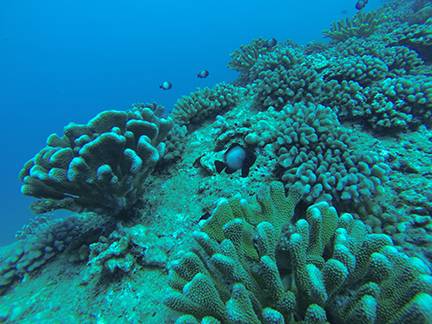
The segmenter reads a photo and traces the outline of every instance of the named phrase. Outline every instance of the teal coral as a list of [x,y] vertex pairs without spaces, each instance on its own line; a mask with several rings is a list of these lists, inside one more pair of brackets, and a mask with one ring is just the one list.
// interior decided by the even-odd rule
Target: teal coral
[[243,90],[239,87],[229,84],[221,83],[212,88],[206,88],[198,90],[191,94],[183,97],[178,100],[171,115],[175,122],[180,125],[191,126],[199,124],[216,116],[226,111],[231,109],[239,103]]
[[324,35],[336,41],[342,41],[348,38],[355,37],[364,37],[370,35],[376,31],[381,20],[380,16],[376,12],[372,12],[366,13],[360,12],[351,19],[347,18],[343,20],[333,23],[330,29],[324,32]]
[[354,81],[364,86],[378,80],[384,79],[388,73],[388,67],[383,61],[376,57],[369,55],[357,56],[347,56],[337,59],[325,73],[325,79],[334,80]]
[[110,228],[102,218],[95,215],[90,215],[85,214],[71,216],[67,218],[49,219],[51,218],[40,217],[25,227],[19,234],[18,240],[7,251],[0,254],[0,295],[5,292],[15,283],[29,276],[49,263],[58,255],[67,250],[78,249],[88,240],[92,240],[96,237],[102,234]]
[[289,103],[314,101],[315,97],[319,96],[322,90],[322,82],[320,76],[314,70],[302,65],[296,65],[289,69],[279,67],[274,70],[267,70],[260,73],[260,81],[257,87],[256,104],[259,110],[264,110],[270,107],[274,107],[278,109]]
[[91,120],[88,124],[70,124],[64,128],[64,135],[60,137],[54,134],[47,139],[47,145],[31,160],[24,167],[20,173],[20,178],[23,182],[22,193],[41,199],[36,203],[34,210],[42,212],[59,209],[102,211],[115,216],[126,216],[134,213],[145,188],[144,181],[165,152],[165,145],[163,141],[173,124],[170,120],[157,117],[151,108],[145,107],[136,107],[128,111],[104,111]]
[[[249,203],[242,202],[245,212],[238,213],[237,207],[225,210],[223,218],[228,221],[222,228],[225,238],[219,240],[204,232],[198,232],[193,235],[199,246],[198,252],[187,252],[170,267],[170,284],[173,290],[166,300],[166,304],[173,309],[186,314],[178,319],[177,323],[208,323],[268,323],[334,321],[345,323],[360,320],[365,323],[398,322],[405,320],[424,322],[432,315],[430,304],[432,289],[432,279],[430,271],[424,263],[416,258],[409,258],[393,247],[390,237],[382,234],[369,234],[365,225],[348,214],[338,215],[335,209],[324,202],[309,206],[305,219],[300,219],[292,227],[293,208],[281,212],[286,223],[284,232],[278,232],[270,220],[266,220],[262,211],[269,207],[279,209],[268,197],[257,197],[262,209],[255,209],[256,215],[250,214],[254,209]],[[256,257],[251,257],[251,253],[241,243],[244,232],[252,231]],[[260,219],[261,222],[247,230],[247,218]],[[283,195],[282,188],[274,183],[272,191]]]
[[234,51],[230,54],[231,58],[230,62],[228,63],[228,67],[237,71],[241,73],[248,73],[253,66],[262,55],[267,53],[271,48],[269,45],[269,40],[259,38],[251,41],[250,43],[240,46],[240,48]]

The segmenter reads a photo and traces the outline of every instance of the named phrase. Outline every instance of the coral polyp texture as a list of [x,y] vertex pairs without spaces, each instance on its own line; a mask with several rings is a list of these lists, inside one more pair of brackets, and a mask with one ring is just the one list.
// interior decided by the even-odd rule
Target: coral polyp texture
[[6,253],[3,251],[0,255],[0,295],[18,281],[22,280],[38,270],[45,266],[55,258],[66,250],[74,249],[78,250],[82,246],[98,237],[110,228],[100,216],[83,214],[84,215],[76,215],[65,218],[53,219],[42,217],[37,218],[20,232],[17,241],[7,249]]
[[72,123],[64,128],[64,135],[60,136],[54,134],[48,137],[46,146],[31,160],[24,167],[19,174],[23,184],[21,190],[25,195],[32,196],[39,199],[35,204],[33,210],[43,212],[58,209],[102,211],[110,215],[124,217],[135,212],[144,191],[146,178],[152,171],[155,165],[165,153],[165,145],[163,141],[172,126],[172,122],[168,119],[160,118],[148,107],[136,107],[128,111],[109,110],[100,113],[86,124],[78,124]]
[[324,35],[336,41],[344,40],[348,38],[355,37],[363,37],[371,35],[378,27],[382,19],[382,17],[376,12],[371,12],[367,13],[359,12],[351,19],[347,18],[343,20],[333,23],[330,29],[324,32]]
[[270,40],[259,38],[254,40],[247,44],[240,46],[240,48],[231,53],[231,60],[227,66],[241,73],[246,73],[253,67],[260,57],[270,51],[273,47]]
[[175,105],[171,115],[176,123],[187,126],[199,125],[205,121],[215,117],[220,114],[222,114],[226,111],[231,109],[239,103],[240,97],[243,91],[243,89],[230,84],[221,83],[212,88],[208,88],[200,89],[190,94],[179,99]]
[[305,200],[309,203],[320,200],[330,201],[334,199],[336,203],[347,203],[361,207],[370,199],[381,191],[382,184],[386,182],[389,168],[380,157],[372,152],[367,152],[355,150],[354,139],[350,134],[349,130],[342,127],[339,123],[335,114],[329,107],[298,104],[293,106],[286,106],[282,112],[274,115],[281,121],[278,128],[277,137],[274,145],[276,149],[276,155],[278,159],[278,165],[275,171],[287,186],[297,183],[302,183],[307,194]]
[[391,238],[387,235],[369,233],[365,224],[348,214],[339,215],[335,209],[324,202],[311,205],[299,220],[293,222],[294,210],[299,198],[298,188],[286,197],[282,184],[272,183],[269,192],[257,196],[258,206],[244,200],[223,201],[218,206],[210,219],[203,224],[202,230],[195,233],[194,238],[198,244],[195,251],[189,251],[171,265],[169,282],[174,291],[164,301],[170,308],[185,314],[177,319],[177,323],[312,323],[323,322],[348,323],[353,322],[374,323],[407,322],[426,323],[432,314],[432,276],[427,266],[419,258],[409,258],[394,247]]

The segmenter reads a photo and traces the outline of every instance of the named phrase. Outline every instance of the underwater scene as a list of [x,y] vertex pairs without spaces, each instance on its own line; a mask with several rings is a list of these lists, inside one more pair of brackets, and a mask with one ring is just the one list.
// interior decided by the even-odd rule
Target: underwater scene
[[[49,0],[48,4],[8,4],[0,14],[2,107],[4,112],[2,214],[0,257],[0,323],[170,323],[174,324],[393,323],[432,323],[432,0],[281,1],[204,4],[195,1],[150,3],[134,1],[88,4],[89,13],[73,2],[65,4]],[[226,17],[217,16],[220,10],[226,10]]]

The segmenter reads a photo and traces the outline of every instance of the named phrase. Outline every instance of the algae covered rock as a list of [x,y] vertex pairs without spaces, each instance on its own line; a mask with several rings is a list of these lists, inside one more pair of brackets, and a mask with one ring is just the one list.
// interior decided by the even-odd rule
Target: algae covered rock
[[3,293],[15,283],[31,275],[38,270],[45,266],[57,256],[68,250],[78,250],[80,246],[95,239],[110,229],[110,227],[103,218],[97,215],[81,214],[83,215],[74,215],[64,218],[58,218],[54,219],[46,217],[38,217],[32,222],[25,226],[23,230],[18,233],[18,240],[0,252],[0,294]]
[[165,145],[163,141],[172,127],[172,123],[169,119],[159,118],[151,108],[137,106],[128,111],[121,111],[111,110],[100,113],[86,124],[70,124],[64,128],[64,135],[60,136],[53,134],[47,140],[47,145],[31,160],[24,167],[20,173],[20,178],[23,183],[21,190],[25,195],[32,196],[40,200],[35,203],[34,212],[44,212],[59,209],[100,211],[109,215],[120,217],[126,217],[135,213],[145,188],[146,177],[151,173],[155,165],[165,153]]
[[174,244],[173,240],[169,237],[159,237],[146,227],[140,224],[128,227],[117,224],[117,228],[107,237],[101,236],[98,241],[89,245],[89,255],[87,265],[82,278],[82,284],[88,284],[93,280],[111,279],[137,271],[142,267],[164,268],[167,262],[169,251],[173,248]]

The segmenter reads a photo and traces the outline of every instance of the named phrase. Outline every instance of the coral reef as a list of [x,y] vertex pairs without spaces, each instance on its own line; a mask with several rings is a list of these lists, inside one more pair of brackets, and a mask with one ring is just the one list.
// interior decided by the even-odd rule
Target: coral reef
[[394,247],[390,238],[382,234],[369,234],[365,225],[348,214],[338,215],[335,209],[323,202],[310,206],[306,212],[306,217],[291,225],[298,194],[294,193],[285,198],[283,186],[273,182],[268,193],[256,196],[260,209],[243,200],[222,201],[208,221],[203,224],[202,231],[194,233],[194,237],[199,246],[196,252],[187,252],[177,261],[172,264],[170,270],[170,284],[174,291],[164,301],[171,309],[187,314],[178,318],[177,323],[243,323],[324,322],[328,320],[343,323],[360,320],[367,323],[384,322],[426,322],[431,315],[432,288],[430,271],[422,261],[416,258],[409,258]]
[[281,114],[276,114],[275,118],[282,120],[278,128],[278,135],[275,143],[276,153],[278,160],[277,172],[282,180],[288,187],[295,183],[301,182],[304,186],[307,194],[306,199],[309,203],[322,200],[329,201],[334,200],[336,204],[347,202],[351,205],[362,207],[374,196],[381,191],[382,184],[386,181],[389,168],[378,155],[371,152],[356,152],[352,143],[354,139],[338,122],[335,114],[331,109],[321,106],[299,104],[292,106],[287,106]]
[[180,98],[177,102],[171,114],[174,121],[180,125],[190,126],[200,124],[207,120],[215,117],[215,116],[233,108],[239,102],[243,89],[229,84],[221,83],[212,88],[213,89],[207,88],[201,89],[187,96]]
[[362,12],[358,12],[352,19],[347,18],[343,20],[333,23],[330,29],[324,32],[324,35],[330,38],[335,41],[341,41],[353,37],[365,37],[370,35],[377,30],[378,26],[382,19],[380,15],[376,12],[370,12],[366,13]]
[[429,63],[432,62],[432,52],[431,48],[432,42],[432,16],[423,23],[417,24],[408,25],[410,24],[405,24],[397,28],[394,32],[394,36],[396,39],[398,44],[407,46],[408,47],[414,49],[419,52],[422,58]]
[[47,140],[47,145],[31,160],[24,167],[20,173],[20,178],[23,182],[22,189],[23,194],[41,199],[33,210],[42,212],[58,209],[101,211],[109,215],[124,217],[135,213],[142,195],[145,189],[145,180],[165,152],[165,146],[163,140],[173,125],[170,120],[157,117],[150,107],[135,107],[128,111],[105,111],[99,114],[86,124],[70,124],[64,128],[64,135],[60,137],[53,133]]
[[168,259],[167,254],[174,247],[174,242],[168,238],[159,238],[154,233],[140,223],[131,227],[127,227],[117,224],[117,229],[111,233],[108,237],[101,236],[98,241],[89,245],[89,257],[88,266],[83,275],[82,284],[87,284],[97,278],[100,280],[118,274],[125,274],[132,271],[136,271],[138,266],[155,267],[164,268]]
[[[289,187],[296,183],[301,183],[308,194],[303,198],[308,204],[323,200],[331,202],[340,209],[359,213],[364,216],[373,213],[379,213],[377,197],[383,190],[383,185],[387,180],[390,169],[380,156],[369,149],[357,148],[356,140],[348,128],[343,127],[338,120],[334,111],[328,107],[320,105],[299,103],[292,105],[288,105],[279,111],[272,109],[258,113],[254,116],[248,115],[235,114],[229,118],[220,117],[215,124],[215,152],[222,150],[235,143],[257,150],[264,160],[263,165],[275,178],[281,180]],[[204,154],[201,161],[212,160],[215,153]]]
[[243,74],[243,73],[247,74],[261,56],[265,54],[274,47],[271,40],[261,39],[263,38],[253,39],[250,43],[240,46],[241,47],[230,54],[231,58],[230,62],[228,63],[228,67],[237,71]]
[[304,102],[313,101],[315,97],[319,96],[322,90],[322,85],[321,78],[315,70],[303,65],[297,64],[287,69],[283,65],[279,66],[273,70],[265,70],[259,74],[260,80],[256,89],[256,105],[258,109],[265,110],[271,106],[279,109],[288,103]]
[[0,254],[0,295],[4,292],[17,281],[25,279],[33,273],[47,264],[58,255],[66,250],[78,250],[82,245],[109,230],[110,226],[106,224],[106,220],[97,215],[82,214],[71,216],[64,218],[53,219],[44,217],[39,217],[25,227],[19,234],[17,241]]
[[[86,213],[58,218],[39,217],[17,234],[17,242],[0,251],[0,322],[51,322],[54,314],[69,322],[234,323],[428,323],[432,317],[432,175],[431,121],[432,101],[432,75],[430,44],[431,6],[424,0],[391,0],[375,11],[362,12],[335,24],[325,33],[331,41],[299,45],[292,42],[258,38],[234,51],[228,66],[240,73],[237,80],[196,91],[178,100],[170,115],[157,103],[136,104],[127,111],[105,111],[86,124],[66,125],[63,136],[51,135],[45,147],[21,170],[22,193],[39,198],[32,206],[33,212],[44,213],[62,208]],[[164,298],[169,308],[160,306]]]

